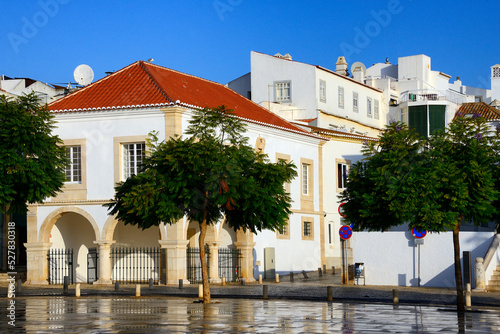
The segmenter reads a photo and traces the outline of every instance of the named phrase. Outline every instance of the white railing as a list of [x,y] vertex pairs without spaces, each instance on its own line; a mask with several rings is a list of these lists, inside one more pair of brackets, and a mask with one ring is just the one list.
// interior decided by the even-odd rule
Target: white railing
[[421,89],[419,90],[412,90],[406,91],[401,94],[401,102],[412,102],[435,101],[448,101],[457,104],[461,104],[467,102],[467,96],[463,94],[449,90],[445,91],[441,91],[432,89]]

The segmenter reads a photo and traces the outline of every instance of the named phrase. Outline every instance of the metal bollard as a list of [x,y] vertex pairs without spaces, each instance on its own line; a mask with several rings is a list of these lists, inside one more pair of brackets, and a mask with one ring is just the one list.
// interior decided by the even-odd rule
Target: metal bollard
[[321,267],[317,269],[319,270],[318,271],[319,277],[322,277],[322,271]]
[[76,283],[75,288],[75,297],[80,297],[80,283]]
[[268,299],[268,287],[267,285],[263,285],[263,299],[266,300]]
[[224,277],[222,277],[222,286],[225,286],[226,284],[226,278]]
[[465,306],[470,307],[471,305],[471,284],[469,283],[466,284],[465,301]]
[[119,282],[115,282],[115,292],[118,292],[119,290]]
[[327,301],[333,301],[333,286],[327,286]]
[[263,282],[262,280],[262,276],[260,273],[258,276],[258,281],[261,286]]
[[393,289],[393,303],[395,304],[399,304],[399,300],[398,291],[397,289]]
[[335,275],[335,266],[332,266],[332,275]]
[[178,282],[179,286],[179,289],[183,289],[183,279],[179,279],[179,284]]
[[70,276],[64,276],[64,278],[63,293],[66,294],[68,293],[69,277]]
[[203,298],[203,285],[201,284],[199,285],[198,286],[198,296],[199,298]]
[[154,286],[154,281],[151,277],[149,280],[149,290],[152,290],[154,288],[153,284]]
[[276,274],[275,277],[275,282],[278,283],[279,283],[279,274]]
[[17,279],[17,283],[16,292],[17,295],[20,295],[22,291],[22,281],[21,279]]
[[293,282],[294,280],[294,273],[292,272],[290,272],[290,281]]
[[241,285],[245,285],[245,278],[242,278],[241,281]]
[[305,270],[303,270],[302,273],[304,277],[304,278],[308,279],[309,277]]
[[326,265],[323,265],[323,274],[327,274],[327,272]]
[[136,297],[140,297],[141,295],[141,288],[140,284],[137,284],[136,286],[135,295]]

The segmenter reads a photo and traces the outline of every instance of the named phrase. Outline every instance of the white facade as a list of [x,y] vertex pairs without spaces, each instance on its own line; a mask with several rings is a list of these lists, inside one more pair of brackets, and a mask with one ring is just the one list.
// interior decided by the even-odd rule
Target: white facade
[[30,79],[22,78],[10,78],[3,76],[0,79],[0,94],[4,94],[10,96],[20,96],[23,94],[28,94],[34,92],[38,95],[42,103],[47,104],[55,100],[64,95],[64,88],[60,87],[53,86],[42,82]]

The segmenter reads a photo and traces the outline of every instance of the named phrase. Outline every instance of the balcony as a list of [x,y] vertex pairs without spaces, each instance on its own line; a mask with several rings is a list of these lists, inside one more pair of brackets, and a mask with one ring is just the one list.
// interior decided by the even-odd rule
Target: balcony
[[406,91],[401,94],[401,103],[410,102],[417,102],[440,101],[446,101],[451,102],[456,104],[460,104],[468,102],[467,95],[456,92],[449,90],[445,91],[441,91],[429,89],[423,89],[421,90],[412,90]]

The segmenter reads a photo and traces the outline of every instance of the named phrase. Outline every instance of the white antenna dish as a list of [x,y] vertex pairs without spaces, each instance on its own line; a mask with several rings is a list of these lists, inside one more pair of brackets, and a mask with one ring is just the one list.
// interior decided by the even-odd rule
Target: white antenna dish
[[77,83],[82,86],[85,86],[91,83],[94,77],[94,73],[91,67],[85,64],[80,64],[82,65],[77,66],[74,71],[74,78]]
[[361,62],[356,62],[351,65],[351,74],[352,74],[356,71],[361,71],[364,75],[366,72],[366,66]]

